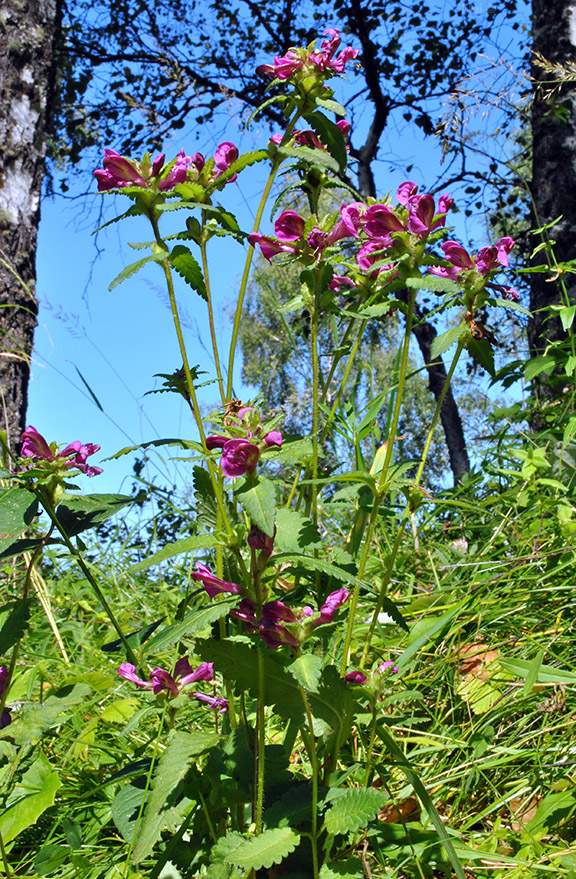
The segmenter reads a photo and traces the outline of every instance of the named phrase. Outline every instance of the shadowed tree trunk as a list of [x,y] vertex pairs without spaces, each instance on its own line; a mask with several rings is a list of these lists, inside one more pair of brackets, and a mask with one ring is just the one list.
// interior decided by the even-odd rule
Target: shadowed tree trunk
[[[536,88],[532,114],[533,155],[532,192],[534,207],[533,227],[540,227],[562,216],[561,220],[547,233],[554,242],[554,255],[558,262],[576,258],[576,89],[572,83],[563,85],[548,98]],[[576,61],[576,3],[568,0],[532,0],[533,26],[533,50],[553,64]],[[565,336],[559,317],[551,317],[540,309],[561,302],[559,283],[547,281],[547,274],[536,273],[531,279],[530,306],[532,314],[528,326],[528,337],[531,354],[535,356],[543,352],[548,343],[562,340]],[[568,273],[561,275],[570,298],[576,301],[576,275]],[[550,75],[534,64],[532,72],[537,84],[550,79]],[[535,264],[543,263],[542,252],[533,259]],[[549,395],[552,389],[541,384],[543,391]]]
[[35,264],[47,127],[47,113],[53,77],[53,63],[59,16],[56,0],[1,0],[0,7],[0,196],[0,348],[0,428],[6,432],[10,446],[14,448],[25,425],[28,381],[38,306],[34,292],[36,273]]

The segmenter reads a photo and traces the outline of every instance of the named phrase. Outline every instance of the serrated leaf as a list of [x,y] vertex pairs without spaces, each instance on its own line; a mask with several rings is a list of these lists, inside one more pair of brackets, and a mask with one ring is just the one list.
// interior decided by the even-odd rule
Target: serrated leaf
[[108,289],[111,291],[117,287],[121,283],[135,274],[149,262],[160,262],[165,261],[168,257],[168,253],[160,253],[151,254],[131,264],[123,269],[110,284]]
[[132,566],[128,570],[128,574],[133,574],[138,573],[177,555],[185,553],[191,552],[197,549],[206,549],[216,547],[219,543],[218,539],[213,535],[205,534],[200,534],[181,539],[165,546],[160,550],[146,559]]
[[246,480],[235,489],[235,496],[250,520],[268,536],[273,537],[274,533],[276,509],[276,488],[272,481],[262,476],[257,476]]
[[133,496],[114,494],[93,494],[81,496],[67,496],[58,507],[57,518],[68,536],[74,536],[88,529],[96,527],[103,523],[136,500]]
[[246,870],[259,870],[280,863],[291,853],[295,850],[300,840],[300,835],[289,827],[267,829],[258,836],[247,839],[237,832],[233,832],[222,838],[212,850],[212,857],[218,860],[230,862]]
[[[225,639],[216,642],[211,640],[197,643],[196,650],[202,661],[214,662],[214,667],[228,679],[234,682],[240,690],[248,691],[254,697],[259,697],[258,666],[258,650],[248,644]],[[264,703],[270,705],[274,705],[278,714],[287,719],[303,720],[304,706],[296,680],[289,674],[281,663],[268,655],[263,655],[264,677]]]
[[332,99],[326,98],[316,97],[315,100],[316,105],[322,107],[322,108],[334,113],[339,116],[346,116],[346,110],[344,106],[338,102]]
[[164,649],[171,646],[185,636],[192,636],[200,633],[215,622],[227,615],[232,605],[236,603],[236,597],[221,599],[212,605],[191,611],[185,615],[183,619],[168,626],[151,639],[147,645],[147,652],[151,652]]
[[7,550],[20,536],[27,526],[31,524],[36,514],[38,507],[38,503],[35,497],[26,489],[16,485],[0,491],[0,551]]
[[335,173],[339,173],[339,164],[330,154],[321,150],[311,148],[304,146],[292,147],[284,146],[278,148],[278,152],[285,157],[307,162],[309,164],[318,166],[327,167]]
[[170,806],[169,799],[195,759],[218,743],[219,737],[216,733],[171,731],[167,745],[159,761],[152,783],[150,796],[144,810],[132,856],[134,862],[138,863],[150,854],[162,831]]
[[319,879],[341,879],[341,877],[348,877],[348,879],[364,879],[365,875],[364,871],[360,867],[356,858],[348,858],[345,860],[334,861],[329,864],[323,864],[319,872]]
[[466,344],[466,348],[477,363],[488,372],[490,376],[495,377],[494,353],[491,345],[486,338],[476,339],[470,337]]
[[276,515],[276,533],[274,546],[276,551],[297,553],[309,545],[321,543],[321,537],[318,529],[308,517],[296,510],[280,507]]
[[325,827],[328,833],[335,835],[358,830],[365,827],[369,822],[375,818],[378,812],[383,805],[387,794],[382,790],[364,789],[357,789],[348,791],[333,804],[325,815]]
[[202,297],[206,302],[208,297],[202,270],[200,266],[192,254],[189,248],[183,245],[176,245],[172,250],[170,256],[170,261],[176,272],[184,279],[186,283]]
[[446,351],[454,344],[458,342],[462,334],[466,332],[466,327],[459,326],[450,329],[434,338],[431,345],[431,356],[434,360]]
[[0,656],[6,654],[23,635],[28,628],[32,599],[25,601],[18,600],[11,603],[0,609],[2,611],[7,611],[7,616],[2,618],[4,621],[0,630]]
[[317,693],[323,666],[323,662],[321,657],[313,654],[303,654],[287,667],[287,669],[297,682],[303,686],[307,691]]
[[410,289],[423,289],[438,293],[448,293],[457,294],[461,288],[452,280],[432,275],[427,275],[423,277],[414,277],[408,278],[405,282],[405,286]]
[[321,142],[325,145],[329,152],[337,161],[342,172],[346,170],[348,158],[344,136],[336,124],[330,120],[323,114],[319,112],[314,112],[304,116],[306,121],[318,136]]

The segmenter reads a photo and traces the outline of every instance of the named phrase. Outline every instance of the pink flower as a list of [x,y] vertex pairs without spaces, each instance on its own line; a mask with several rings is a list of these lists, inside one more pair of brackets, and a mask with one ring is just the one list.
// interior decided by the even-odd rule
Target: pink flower
[[389,669],[390,669],[392,674],[398,674],[398,668],[393,661],[385,661],[378,666],[376,670],[380,675]]
[[221,580],[213,575],[209,568],[201,563],[196,563],[196,569],[191,575],[194,580],[202,583],[210,598],[214,598],[217,594],[224,593],[238,594],[242,592],[241,586],[235,583]]
[[496,244],[498,262],[505,267],[509,266],[508,256],[515,245],[514,239],[507,237],[502,237]]
[[466,269],[474,269],[474,262],[466,250],[457,242],[453,240],[449,240],[442,243],[441,247],[445,254],[445,258],[455,266]]
[[361,686],[365,684],[367,680],[367,676],[362,672],[358,670],[354,670],[347,673],[344,678],[347,683],[350,684],[360,685]]
[[177,661],[173,675],[159,667],[155,667],[152,672],[150,681],[144,681],[137,676],[135,666],[130,663],[124,663],[119,667],[118,672],[122,677],[143,688],[152,689],[155,695],[166,689],[174,695],[178,695],[182,688],[191,683],[198,681],[211,681],[213,677],[213,663],[203,663],[195,670],[190,666],[187,656]]
[[[408,204],[409,211],[408,222],[408,231],[421,237],[425,237],[436,228],[445,225],[445,211],[435,219],[436,213],[434,198],[428,194],[410,196]],[[443,196],[445,201],[447,196]]]
[[222,449],[221,468],[224,475],[230,478],[236,478],[241,476],[248,472],[252,472],[256,467],[260,453],[258,447],[246,439],[240,438],[228,439]]
[[[185,182],[187,177],[188,165],[192,163],[192,159],[185,156],[185,152],[183,148],[179,153],[173,166],[165,178],[159,181],[158,188],[161,192],[172,189],[177,185]],[[153,165],[152,176],[158,176],[154,174],[154,167]]]
[[305,60],[293,49],[289,49],[285,56],[276,56],[272,65],[264,64],[255,69],[258,75],[266,74],[284,81],[287,79],[297,70],[302,69]]
[[103,169],[96,169],[93,173],[98,182],[98,192],[104,192],[117,188],[121,188],[129,186],[136,186],[145,187],[146,183],[137,168],[135,163],[111,149],[104,149]]
[[351,124],[347,120],[341,119],[336,122],[336,125],[340,130],[345,137],[348,135],[351,129]]
[[[217,148],[215,155],[215,165],[218,170],[214,176],[216,179],[234,163],[238,158],[239,152],[237,147],[231,142],[222,142]],[[227,183],[235,182],[238,174],[233,174],[227,181]]]
[[217,709],[220,714],[224,713],[229,709],[228,700],[221,697],[217,697],[198,692],[194,692],[189,695],[197,700],[207,704],[211,708]]
[[409,203],[410,198],[417,194],[418,186],[412,181],[405,181],[397,188],[396,198],[398,203],[407,206]]
[[278,239],[283,242],[292,242],[300,239],[304,236],[305,223],[304,219],[298,215],[294,210],[284,210],[278,217],[275,223],[275,232]]
[[[357,257],[357,262],[360,269],[365,272],[369,272],[375,263],[381,262],[385,255],[385,251],[392,243],[391,237],[388,242],[386,239],[375,240],[366,242],[358,252]],[[393,264],[385,264],[379,267],[378,272],[384,272],[394,267]]]
[[324,604],[320,610],[320,616],[316,624],[317,625],[328,623],[333,621],[335,612],[348,600],[350,593],[346,588],[342,588],[329,594]]
[[250,598],[243,598],[237,609],[232,609],[230,612],[230,616],[243,622],[249,632],[255,631],[258,627],[259,623],[255,615],[256,605]]
[[254,233],[248,236],[249,243],[254,247],[259,246],[264,257],[267,261],[271,262],[272,257],[280,253],[296,253],[296,248],[287,244],[283,244],[268,236],[263,235],[259,233]]
[[288,631],[285,627],[278,624],[268,623],[262,622],[259,627],[260,635],[267,646],[273,649],[277,649],[281,646],[288,646],[296,649],[299,645],[297,638]]
[[370,238],[383,238],[388,241],[391,232],[399,232],[407,230],[405,224],[387,205],[376,204],[369,207],[365,213],[365,229]]
[[252,550],[259,551],[266,558],[270,557],[273,551],[274,542],[274,538],[267,535],[260,529],[256,525],[252,524],[250,533],[247,539],[248,544]]
[[283,442],[283,438],[281,432],[275,430],[270,432],[264,437],[264,441],[268,447],[272,446],[281,447]]
[[258,461],[260,453],[259,448],[248,440],[241,438],[230,438],[215,435],[206,438],[207,449],[222,448],[221,468],[224,475],[230,478],[235,478],[254,470]]
[[62,451],[58,451],[55,445],[50,446],[42,435],[32,426],[28,426],[21,436],[21,456],[35,461],[60,462],[65,470],[76,469],[90,477],[98,475],[103,472],[101,468],[88,465],[87,458],[100,450],[99,445],[89,443],[84,445],[79,441],[75,441],[66,446]]

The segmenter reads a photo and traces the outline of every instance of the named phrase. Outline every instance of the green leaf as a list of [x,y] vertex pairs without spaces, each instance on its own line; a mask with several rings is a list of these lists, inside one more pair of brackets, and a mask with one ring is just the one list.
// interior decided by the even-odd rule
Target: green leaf
[[377,726],[378,733],[387,750],[395,760],[399,768],[403,771],[425,809],[445,849],[457,879],[467,879],[453,844],[435,807],[426,789],[420,780],[412,765],[389,731],[384,722],[378,721]]
[[176,272],[184,279],[186,283],[202,297],[206,302],[208,297],[202,270],[200,266],[192,254],[189,248],[183,245],[177,245],[172,250],[170,256],[170,261]]
[[101,230],[126,218],[133,216],[141,216],[144,212],[138,205],[134,204],[127,211],[120,215],[106,222],[95,229],[91,234],[94,235]]
[[571,306],[566,306],[562,307],[559,311],[559,315],[563,326],[564,332],[568,332],[568,331],[572,326],[576,312],[576,304]]
[[[258,650],[250,645],[228,639],[217,641],[209,640],[197,643],[196,650],[202,660],[213,662],[216,670],[221,672],[225,677],[234,682],[241,691],[247,691],[255,698],[259,696],[258,668]],[[304,707],[300,692],[296,681],[280,662],[268,655],[263,655],[264,677],[264,704],[274,705],[278,714],[287,719],[293,718],[299,721],[303,719]]]
[[175,790],[196,758],[217,744],[220,738],[217,734],[197,731],[188,733],[179,731],[171,731],[167,745],[160,759],[152,783],[150,796],[144,810],[132,856],[134,862],[138,863],[149,855],[160,835],[167,818],[167,812],[173,804],[173,797]]
[[281,507],[276,513],[276,533],[274,546],[276,551],[297,553],[309,545],[321,543],[321,537],[317,528],[310,519],[297,510]]
[[310,692],[317,693],[323,666],[323,662],[321,657],[313,654],[303,654],[286,668],[293,676],[297,682]]
[[57,508],[57,517],[68,536],[74,536],[88,529],[93,528],[103,523],[116,514],[121,510],[135,501],[135,497],[117,494],[94,494],[81,496],[67,496]]
[[165,252],[161,253],[154,253],[135,262],[124,268],[122,272],[111,282],[108,289],[111,291],[121,283],[135,274],[149,262],[163,262],[168,258],[168,254]]
[[[164,621],[165,617],[164,617],[135,631],[127,635],[125,640],[133,648],[137,648],[147,641],[153,633],[158,627]],[[119,638],[105,644],[100,648],[105,652],[115,652],[124,649],[124,641]]]
[[486,338],[476,339],[470,337],[465,346],[475,361],[493,377],[495,377],[494,352],[491,345]]
[[531,381],[535,377],[543,372],[550,374],[556,365],[556,360],[553,356],[547,355],[540,355],[530,359],[526,364],[524,374],[527,381]]
[[348,158],[346,149],[346,145],[344,137],[337,125],[320,112],[315,112],[304,116],[305,120],[316,133],[321,141],[326,147],[328,151],[337,161],[342,172],[346,170]]
[[56,793],[61,783],[57,772],[53,771],[46,757],[41,753],[38,758],[23,775],[20,781],[13,788],[7,800],[7,806],[0,814],[0,832],[4,845],[10,842],[24,830],[35,824],[41,814],[54,804]]
[[133,574],[138,573],[177,555],[190,552],[199,549],[208,549],[216,546],[220,543],[214,535],[204,534],[200,534],[181,539],[165,546],[160,550],[146,559],[132,566],[128,570],[128,574]]
[[340,676],[335,666],[326,666],[323,671],[317,692],[310,692],[308,697],[311,709],[314,716],[323,720],[331,729],[337,733],[337,737],[340,742],[344,741],[349,734],[353,718],[354,706],[354,698],[350,687]]
[[295,850],[300,840],[300,836],[289,827],[267,829],[258,836],[246,839],[239,833],[233,831],[222,838],[212,850],[212,857],[216,860],[233,863],[245,870],[259,870],[280,863],[291,853]]
[[270,448],[266,453],[266,460],[283,465],[293,465],[304,462],[311,457],[313,447],[311,438],[296,440],[283,443],[282,448]]
[[461,337],[467,330],[467,327],[459,326],[450,329],[434,338],[431,345],[431,356],[434,360],[446,351],[454,344],[458,342]]
[[147,653],[164,649],[171,646],[185,636],[197,635],[217,621],[227,615],[232,605],[237,603],[239,597],[235,596],[231,598],[223,598],[211,605],[194,610],[185,615],[183,619],[168,626],[151,639],[147,646]]
[[261,475],[244,480],[235,490],[235,495],[243,509],[253,523],[267,535],[273,537],[274,533],[276,509],[276,491],[274,483]]
[[48,876],[70,859],[70,849],[67,845],[49,844],[40,849],[34,860],[33,864],[35,872],[41,876]]
[[4,621],[0,630],[0,656],[6,654],[23,635],[28,627],[32,601],[30,599],[24,602],[20,600],[14,601],[0,609],[3,612],[7,612],[7,616],[4,620],[4,613],[2,618]]
[[316,105],[321,107],[337,115],[342,117],[346,115],[346,110],[344,106],[335,100],[326,98],[316,97],[315,100]]
[[349,859],[334,861],[329,864],[323,864],[319,872],[319,879],[340,879],[340,877],[349,877],[349,879],[365,879],[365,873],[359,866],[357,858]]
[[356,789],[348,791],[335,802],[327,812],[325,816],[325,827],[328,833],[335,835],[358,830],[365,827],[370,821],[374,819],[384,803],[386,796],[385,791],[369,789]]
[[[541,684],[572,684],[576,683],[576,673],[545,664],[540,664],[536,672],[535,681]],[[529,675],[534,672],[534,660],[531,661],[513,658],[498,657],[498,662],[503,669],[510,674],[517,677],[528,679]]]
[[31,492],[18,486],[13,486],[0,491],[0,552],[7,550],[20,536],[27,526],[31,524],[37,512],[38,502]]
[[427,275],[423,277],[414,277],[408,278],[405,282],[405,286],[410,289],[422,289],[431,291],[437,293],[450,293],[455,295],[460,291],[460,287],[452,280],[432,275]]
[[338,162],[328,153],[324,151],[303,146],[293,147],[283,146],[278,148],[279,154],[287,158],[290,158],[306,162],[311,165],[326,167],[336,173],[340,171]]

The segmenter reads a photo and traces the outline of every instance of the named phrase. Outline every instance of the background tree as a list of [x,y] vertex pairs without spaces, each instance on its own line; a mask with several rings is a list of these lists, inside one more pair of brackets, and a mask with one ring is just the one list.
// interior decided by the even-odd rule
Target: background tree
[[36,247],[44,164],[53,98],[55,50],[59,37],[59,10],[56,0],[3,0],[0,15],[0,37],[2,44],[0,55],[0,397],[0,429],[4,430],[11,445],[17,443],[24,428],[31,354],[38,306],[34,296]]

